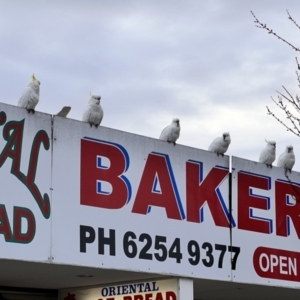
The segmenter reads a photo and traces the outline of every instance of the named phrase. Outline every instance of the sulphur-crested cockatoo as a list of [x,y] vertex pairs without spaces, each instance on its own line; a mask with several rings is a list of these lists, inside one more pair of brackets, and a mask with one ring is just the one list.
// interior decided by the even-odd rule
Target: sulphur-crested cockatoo
[[283,168],[287,171],[291,172],[292,169],[295,163],[295,156],[293,150],[293,146],[289,145],[287,147],[286,145],[286,150],[280,155],[278,159],[277,166]]
[[276,156],[276,142],[274,141],[267,141],[266,139],[267,145],[263,149],[260,154],[259,158],[259,162],[266,164],[268,168],[269,167],[272,168],[272,164],[275,160]]
[[33,73],[31,81],[25,89],[18,102],[18,106],[21,107],[25,108],[30,114],[31,111],[34,115],[36,105],[38,104],[39,100],[39,95],[40,81],[35,78],[34,74]]
[[68,113],[70,112],[71,108],[70,106],[65,106],[55,115],[58,116],[63,117],[67,117]]
[[89,123],[92,128],[93,125],[97,128],[100,124],[103,118],[104,114],[103,110],[100,104],[100,102],[101,96],[92,94],[90,92],[90,98],[88,104],[88,105],[83,113],[82,120],[84,122],[85,122]]
[[217,138],[213,140],[208,149],[208,151],[214,152],[215,154],[216,152],[219,157],[219,154],[223,156],[224,156],[224,154],[228,149],[229,146],[231,142],[230,134],[227,132],[226,132],[222,134],[222,137],[217,137]]
[[178,118],[174,118],[171,123],[171,124],[164,128],[161,133],[159,139],[166,141],[175,145],[177,140],[179,137],[181,128],[180,125],[180,121]]

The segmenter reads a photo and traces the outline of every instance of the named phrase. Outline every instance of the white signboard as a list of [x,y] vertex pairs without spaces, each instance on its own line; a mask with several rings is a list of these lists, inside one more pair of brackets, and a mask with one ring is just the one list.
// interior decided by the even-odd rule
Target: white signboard
[[230,222],[228,196],[229,190],[228,170],[229,160],[227,156],[222,157],[206,151],[168,143],[157,139],[148,138],[103,127],[91,128],[89,124],[62,118],[54,118],[53,183],[53,243],[52,254],[55,263],[69,264],[176,275],[201,278],[231,280]]
[[233,281],[284,286],[300,287],[300,210],[300,173],[293,171],[290,173],[281,168],[274,167],[270,168],[263,164],[237,158],[233,157],[232,165],[234,169],[232,183],[233,195],[232,199],[233,217],[236,224],[232,231],[233,241],[233,245],[240,248],[240,252],[238,266],[233,272]]
[[24,109],[0,103],[0,258],[36,261],[110,269],[146,272],[193,278],[202,278],[300,288],[300,174],[294,171],[286,173],[283,169],[232,157],[232,184],[229,175],[229,158],[205,151],[180,145],[175,145],[156,139],[144,137],[103,127],[96,128],[82,122],[38,113],[30,114]]
[[26,110],[0,103],[0,211],[0,258],[45,261],[49,259],[50,255],[51,181],[51,115],[42,114],[37,112],[34,114],[29,114]]
[[177,293],[178,291],[178,279],[168,279],[156,281],[157,280],[146,282],[141,282],[127,283],[116,285],[96,287],[96,288],[73,289],[60,291],[59,296],[59,300],[179,300]]

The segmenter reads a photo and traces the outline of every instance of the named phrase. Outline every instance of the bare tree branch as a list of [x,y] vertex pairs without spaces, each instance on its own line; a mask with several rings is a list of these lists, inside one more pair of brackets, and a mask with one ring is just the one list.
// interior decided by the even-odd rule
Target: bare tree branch
[[298,70],[300,70],[300,66],[298,60],[298,58],[296,56],[295,58],[297,65]]
[[[284,90],[287,92],[291,99],[287,98],[285,95],[278,91],[276,91],[280,96],[285,98],[296,110],[299,114],[300,112],[300,110],[299,101],[295,100],[292,96],[283,85]],[[296,96],[296,100],[297,98],[299,96]],[[282,104],[282,100],[281,98],[281,102]]]
[[267,107],[268,114],[272,116],[285,127],[287,128],[287,131],[289,131],[300,137],[300,118],[297,117],[290,112],[287,106],[283,103],[283,99],[281,96],[281,95],[290,102],[292,103],[292,100],[289,99],[284,95],[280,93],[279,92],[280,95],[278,97],[278,101],[274,100],[274,99],[272,96],[271,98],[276,105],[285,113],[287,119],[289,120],[290,124],[291,125],[288,125],[280,119]]
[[[265,29],[268,33],[273,35],[288,45],[296,51],[300,51],[299,47],[297,47],[293,45],[283,38],[275,33],[273,30],[268,27],[267,26],[267,25],[260,22],[253,12],[254,11],[250,11],[253,16],[255,20],[254,23],[259,24],[254,26],[263,29]],[[288,12],[289,17],[296,26],[299,27],[297,23],[290,17],[289,13]]]
[[[288,90],[285,86],[282,86],[284,93],[277,91],[278,95],[278,100],[276,101],[272,96],[271,98],[278,108],[284,112],[285,118],[289,120],[287,122],[283,121],[269,109],[267,105],[267,113],[270,115],[283,125],[287,130],[300,137],[300,99],[298,95],[293,96]],[[265,24],[259,21],[255,14],[251,10],[251,13],[255,20],[254,21],[257,27],[266,30],[268,33],[273,35],[296,51],[300,51],[299,47],[295,46],[280,36]],[[296,75],[299,89],[300,87],[300,75],[297,70],[300,70],[300,65],[298,61],[297,57],[295,58],[297,66]],[[295,21],[287,10],[288,19],[300,30],[300,27],[296,21]],[[289,109],[292,108],[292,111]]]
[[[300,117],[297,117],[294,113],[289,110],[289,106],[296,110],[296,114],[300,116],[300,97],[296,94],[294,98],[291,93],[283,86],[282,86],[286,94],[276,91],[278,94],[278,98],[277,102],[272,96],[271,98],[274,103],[282,110],[288,120],[288,124],[275,115],[267,105],[267,114],[270,115],[286,128],[286,130],[291,132],[300,138]],[[256,27],[266,30],[268,33],[273,35],[296,51],[300,51],[299,47],[295,46],[277,34],[265,24],[261,23],[251,10],[251,13],[255,19]],[[285,170],[285,176],[295,192],[295,195],[290,196],[298,203],[300,203],[300,191],[296,184],[292,182],[288,175],[288,170]],[[300,65],[296,56],[295,60],[297,65],[296,75],[299,89],[300,87],[300,75],[297,70],[300,70]],[[300,30],[300,27],[287,10],[288,19],[292,21],[295,26]]]
[[[299,137],[300,137],[300,131],[295,125],[294,129],[292,129],[277,117],[268,107],[267,105],[267,108],[268,114],[272,116],[273,117],[285,127],[286,127],[287,131],[290,131],[291,132]],[[273,99],[273,100],[275,103],[277,102]]]
[[300,27],[294,19],[293,19],[288,11],[289,10],[286,10],[290,20],[294,23],[297,28],[300,29]]

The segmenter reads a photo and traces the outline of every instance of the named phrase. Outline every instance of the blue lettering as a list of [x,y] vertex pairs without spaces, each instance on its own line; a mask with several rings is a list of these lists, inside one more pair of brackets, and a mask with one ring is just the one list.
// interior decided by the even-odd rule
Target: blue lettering
[[105,297],[108,295],[108,289],[106,288],[102,288],[101,293],[102,296]]
[[130,284],[129,287],[129,293],[136,293],[136,285]]
[[139,293],[143,292],[143,288],[144,284],[142,283],[136,285],[139,286]]
[[151,291],[150,285],[151,284],[147,283],[146,282],[144,292],[148,292]]
[[115,287],[110,287],[109,290],[109,296],[115,296]]
[[157,291],[160,289],[156,286],[157,282],[156,282],[152,282],[152,291]]
[[122,294],[128,294],[128,287],[129,286],[126,285],[122,286]]

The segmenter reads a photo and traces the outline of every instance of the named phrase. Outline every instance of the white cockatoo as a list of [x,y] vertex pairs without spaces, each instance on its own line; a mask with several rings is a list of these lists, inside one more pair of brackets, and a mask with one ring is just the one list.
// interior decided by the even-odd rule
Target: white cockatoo
[[174,118],[171,123],[171,124],[164,128],[161,133],[159,139],[162,140],[166,141],[175,145],[177,140],[179,137],[181,128],[180,125],[180,121],[178,118]]
[[39,101],[39,97],[40,81],[35,78],[34,74],[32,75],[32,79],[31,81],[25,89],[18,102],[18,106],[21,107],[25,108],[30,114],[31,111],[34,115],[35,111],[35,108]]
[[222,135],[222,137],[217,137],[217,138],[213,140],[208,149],[208,151],[214,152],[215,154],[216,152],[219,157],[219,154],[223,156],[224,156],[224,154],[228,149],[229,146],[231,142],[230,134],[228,132],[224,132]]
[[58,116],[63,117],[67,117],[68,113],[70,112],[71,108],[70,106],[65,106],[55,115]]
[[83,113],[82,120],[84,122],[85,122],[89,123],[92,128],[93,125],[97,128],[100,124],[103,118],[104,114],[103,110],[100,104],[100,102],[101,96],[92,94],[90,92],[90,98],[88,104],[88,105]]
[[288,170],[290,173],[295,163],[295,156],[293,150],[293,146],[289,145],[287,147],[286,145],[286,150],[280,155],[278,159],[277,166],[285,169],[286,173]]
[[276,142],[274,141],[270,141],[264,140],[268,143],[267,144],[263,149],[260,154],[259,158],[259,162],[266,164],[268,168],[269,167],[272,168],[272,164],[275,160],[276,156]]

